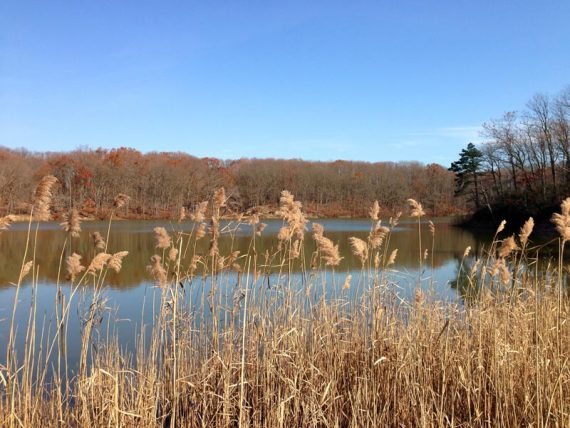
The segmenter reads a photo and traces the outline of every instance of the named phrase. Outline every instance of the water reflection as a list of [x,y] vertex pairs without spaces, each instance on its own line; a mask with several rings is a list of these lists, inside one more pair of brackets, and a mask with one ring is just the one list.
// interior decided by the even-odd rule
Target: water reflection
[[[108,252],[129,251],[120,274],[108,272],[103,295],[109,309],[105,314],[100,335],[116,333],[125,349],[134,350],[136,334],[140,333],[141,324],[152,325],[160,301],[161,289],[156,287],[146,270],[151,255],[156,253],[153,227],[162,226],[170,231],[179,230],[190,231],[194,225],[190,222],[179,224],[151,221],[118,221],[113,223],[108,244]],[[422,277],[422,285],[431,289],[436,299],[456,299],[461,288],[453,284],[466,247],[470,246],[476,254],[485,242],[469,232],[452,227],[449,220],[444,219],[436,222],[435,242],[426,226],[422,228],[422,249],[429,248],[429,254],[420,273],[417,223],[404,221],[395,229],[389,240],[387,252],[398,248],[398,257],[385,278],[397,294],[404,299],[412,297],[418,278]],[[371,226],[368,220],[319,220],[325,228],[325,235],[338,244],[343,258],[334,275],[331,269],[314,272],[309,269],[304,273],[299,270],[300,262],[294,263],[292,275],[279,276],[277,268],[270,269],[255,284],[256,290],[251,304],[255,305],[255,296],[264,304],[279,304],[285,284],[314,302],[321,298],[341,298],[353,303],[365,295],[372,282],[361,269],[361,261],[350,253],[349,237],[355,236],[365,240]],[[15,340],[15,346],[21,353],[25,340],[25,330],[29,317],[29,310],[34,299],[37,306],[35,323],[53,334],[56,324],[53,314],[56,304],[59,261],[74,252],[82,255],[84,264],[89,262],[94,254],[90,233],[97,230],[105,236],[108,224],[104,222],[83,223],[83,236],[66,243],[66,236],[57,223],[43,223],[38,231],[35,250],[36,264],[39,268],[36,288],[28,282],[21,288],[15,320],[19,333]],[[27,225],[18,223],[13,229],[0,235],[0,351],[0,355],[5,355],[16,288],[10,284],[16,282],[26,247]],[[73,306],[67,331],[68,355],[71,366],[75,368],[80,350],[81,336],[81,304],[90,305],[93,290],[88,286],[81,286]],[[211,290],[212,278],[199,276],[183,286],[187,310],[196,313],[196,323],[209,314],[208,305],[204,303]],[[223,271],[218,278],[217,300],[222,308],[223,324],[231,315],[232,306],[241,292],[240,277],[233,271]],[[246,254],[251,241],[251,227],[243,224],[234,234],[223,234],[219,244],[221,254],[226,255],[237,249]],[[283,222],[271,219],[262,236],[256,238],[256,250],[262,259],[266,251],[271,254],[276,251],[278,244],[276,235]],[[311,254],[316,249],[309,232],[306,237],[305,264],[309,267]],[[71,292],[71,285],[61,276],[60,291],[68,299]],[[208,251],[208,239],[203,239],[196,248],[197,253],[204,254]],[[352,275],[351,287],[347,290],[342,287],[347,274]],[[222,229],[235,229],[234,224],[222,222]],[[30,251],[27,260],[33,258]]]
[[[156,253],[153,227],[162,226],[173,232],[177,230],[190,231],[194,225],[190,221],[179,224],[151,221],[118,221],[113,223],[108,245],[108,252],[129,251],[120,274],[108,273],[106,284],[111,288],[126,289],[139,286],[150,278],[145,268],[149,263],[150,256]],[[94,254],[90,233],[97,230],[105,236],[108,224],[104,222],[84,223],[82,236],[65,244],[66,236],[57,223],[47,223],[40,225],[35,253],[36,263],[39,268],[38,282],[42,284],[57,283],[60,261],[73,252],[83,255],[83,263],[88,263]],[[470,232],[453,227],[448,219],[436,221],[436,231],[434,243],[427,227],[423,227],[421,237],[423,249],[428,249],[429,254],[425,264],[430,270],[433,262],[434,274],[440,277],[450,269],[449,265],[460,261],[466,247],[470,246],[475,254],[487,240],[476,237]],[[352,220],[333,219],[319,221],[325,228],[325,235],[338,245],[343,258],[336,272],[347,272],[360,269],[360,261],[350,252],[349,237],[355,236],[365,240],[370,228],[370,222],[366,220]],[[27,224],[18,224],[11,231],[3,233],[0,238],[0,288],[9,286],[10,282],[16,282],[26,245]],[[398,255],[394,269],[402,271],[415,271],[418,267],[419,250],[417,223],[403,221],[394,231],[390,238],[388,251],[398,248]],[[223,234],[219,244],[221,255],[227,255],[235,249],[247,254],[251,239],[251,227],[243,224],[236,231],[234,223],[223,222],[222,228],[235,230],[233,234],[227,233]],[[276,235],[283,222],[278,220],[269,220],[262,236],[255,239],[258,254],[273,254],[277,249]],[[310,257],[315,248],[312,238],[307,234],[305,248],[306,266],[310,261]],[[208,249],[207,238],[198,242],[196,250],[198,254],[206,254]],[[300,269],[300,263],[292,265],[294,270]],[[61,282],[65,281],[64,274],[60,274]],[[453,279],[451,274],[443,282]]]

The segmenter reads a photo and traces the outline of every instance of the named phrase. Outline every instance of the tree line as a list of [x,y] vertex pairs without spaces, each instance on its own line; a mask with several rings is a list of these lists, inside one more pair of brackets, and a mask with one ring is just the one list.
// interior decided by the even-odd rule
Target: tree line
[[473,208],[485,210],[499,204],[516,206],[520,208],[531,208],[553,206],[570,193],[570,86],[553,96],[540,93],[533,96],[522,110],[505,112],[501,117],[485,122],[482,127],[484,142],[478,145],[470,144],[461,152],[458,160],[452,164],[450,170],[456,174],[456,193],[467,197]]
[[129,203],[121,210],[120,215],[133,218],[166,218],[175,216],[182,206],[191,210],[200,202],[211,198],[215,189],[224,186],[228,196],[227,213],[250,210],[267,211],[276,208],[281,190],[288,189],[303,203],[310,214],[325,216],[365,216],[371,201],[378,200],[386,215],[403,210],[407,198],[420,199],[431,215],[444,215],[461,212],[464,206],[454,198],[454,174],[440,165],[415,162],[381,162],[375,163],[346,161],[312,162],[299,160],[255,159],[222,160],[214,158],[199,158],[180,152],[160,152],[142,153],[131,148],[103,149],[84,149],[61,153],[38,153],[0,148],[0,205],[4,213],[29,213],[32,192],[42,176],[52,174],[58,179],[54,208],[55,213],[62,213],[72,207],[81,211],[83,215],[104,218],[109,215],[115,196],[121,192],[130,196]]

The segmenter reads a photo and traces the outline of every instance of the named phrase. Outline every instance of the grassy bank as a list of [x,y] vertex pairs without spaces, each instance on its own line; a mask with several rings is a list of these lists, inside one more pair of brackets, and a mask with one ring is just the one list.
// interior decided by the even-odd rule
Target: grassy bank
[[[67,271],[72,289],[70,298],[57,300],[53,329],[30,323],[11,330],[27,336],[25,350],[16,351],[13,336],[0,372],[0,419],[4,426],[261,426],[570,426],[570,300],[565,288],[567,271],[561,262],[539,271],[529,239],[533,224],[528,221],[517,237],[503,237],[501,225],[489,250],[473,260],[466,251],[457,283],[465,298],[460,302],[438,302],[431,298],[429,281],[417,279],[414,299],[402,300],[389,272],[398,250],[390,246],[390,236],[399,219],[379,225],[377,204],[370,209],[371,227],[368,240],[351,239],[352,249],[363,264],[357,275],[334,275],[340,259],[338,249],[318,224],[310,227],[299,203],[287,191],[282,194],[280,209],[283,224],[274,253],[257,254],[256,242],[264,227],[255,214],[239,219],[251,225],[251,246],[246,254],[220,254],[217,241],[221,233],[231,234],[233,229],[220,230],[219,222],[226,195],[220,189],[211,202],[211,218],[205,219],[206,203],[190,215],[198,226],[188,234],[156,229],[157,252],[147,268],[162,293],[149,336],[142,328],[135,353],[127,353],[116,336],[96,335],[106,314],[104,295],[106,271],[119,271],[129,256],[123,252],[108,254],[106,243],[113,229],[95,238],[92,259],[62,252],[62,279]],[[70,369],[66,356],[66,330],[77,293],[84,287],[94,287],[93,299],[82,315],[82,350],[77,369]],[[21,274],[15,285],[18,290],[30,275],[34,287],[34,223],[30,221],[29,250],[23,255]],[[213,290],[190,302],[185,292],[198,276],[210,276]],[[557,220],[562,250],[570,233],[570,201],[566,202]],[[417,241],[419,271],[430,266],[431,243]],[[71,213],[64,225],[70,237],[82,233],[79,222]],[[49,202],[49,192],[37,195],[35,205],[41,215]],[[425,215],[420,204],[410,200],[411,215],[419,220]],[[209,251],[199,254],[194,244],[201,239],[210,240]],[[305,240],[315,239],[318,251],[304,255]],[[296,284],[291,272],[300,265],[303,280]],[[231,301],[215,290],[233,288]],[[279,275],[265,275],[278,269]],[[438,233],[431,224],[432,237]],[[361,291],[351,298],[353,289]]]

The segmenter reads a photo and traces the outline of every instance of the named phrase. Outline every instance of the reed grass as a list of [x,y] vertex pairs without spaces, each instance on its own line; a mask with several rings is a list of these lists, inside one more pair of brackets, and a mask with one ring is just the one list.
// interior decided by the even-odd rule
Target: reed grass
[[[300,203],[287,191],[280,198],[283,223],[275,253],[257,254],[256,240],[264,230],[255,214],[242,217],[242,227],[251,227],[251,244],[247,254],[220,254],[217,241],[221,234],[234,234],[237,223],[224,230],[218,222],[227,198],[222,189],[213,196],[209,230],[210,246],[205,254],[196,253],[196,241],[205,236],[207,201],[188,216],[197,223],[190,233],[156,228],[157,251],[147,268],[161,294],[152,325],[140,327],[135,352],[126,352],[116,334],[94,336],[107,312],[104,294],[106,272],[128,262],[127,252],[108,253],[101,234],[93,235],[93,256],[73,254],[62,260],[72,286],[67,300],[58,295],[55,329],[35,323],[35,305],[32,301],[28,325],[12,326],[11,341],[0,369],[0,422],[7,427],[55,426],[182,427],[244,426],[259,427],[501,426],[570,427],[570,300],[564,287],[567,273],[562,256],[569,221],[567,200],[555,222],[562,235],[558,265],[539,271],[528,245],[533,223],[527,222],[518,237],[499,238],[499,230],[491,247],[472,262],[462,261],[459,276],[464,286],[464,299],[456,302],[437,302],[414,278],[415,300],[401,299],[389,275],[398,250],[390,247],[390,236],[399,218],[391,219],[389,228],[379,224],[377,202],[370,209],[371,229],[368,241],[352,239],[352,246],[363,264],[360,273],[344,274],[337,285],[334,272],[340,258],[337,245],[327,238],[322,225],[312,225],[317,249],[306,264],[304,237],[307,222]],[[66,353],[66,331],[79,294],[86,286],[94,290],[82,313],[82,344],[78,369],[70,369]],[[197,286],[197,277],[210,278],[211,290],[192,302],[185,290]],[[35,267],[25,253],[16,288]],[[17,351],[13,338],[17,334],[27,335],[23,353]],[[412,215],[420,219],[424,214],[420,204],[410,199]],[[47,218],[48,191],[41,201],[41,218]],[[129,200],[125,194],[117,198],[117,210]],[[419,265],[425,263],[424,249],[419,241]],[[301,269],[300,282],[295,282],[294,267]],[[229,302],[220,289],[233,291]],[[37,275],[33,274],[32,287],[37,287]],[[362,292],[349,294],[356,287]]]

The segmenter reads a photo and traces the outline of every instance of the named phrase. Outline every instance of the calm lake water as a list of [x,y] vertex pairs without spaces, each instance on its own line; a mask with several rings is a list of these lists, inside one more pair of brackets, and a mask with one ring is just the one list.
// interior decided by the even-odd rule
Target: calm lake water
[[[180,224],[163,221],[114,221],[112,226],[107,252],[129,251],[120,273],[109,272],[103,293],[108,309],[105,320],[120,337],[121,344],[127,347],[134,345],[134,336],[142,323],[149,324],[153,322],[153,303],[159,299],[160,292],[146,270],[150,257],[160,250],[155,249],[154,227],[162,226],[169,230],[191,230],[193,225],[190,221]],[[422,272],[418,272],[418,237],[417,222],[402,220],[391,236],[388,251],[398,248],[398,257],[387,276],[403,297],[409,297],[421,275],[423,286],[432,289],[435,298],[446,300],[461,299],[452,284],[457,274],[466,247],[470,246],[475,254],[489,239],[452,226],[450,219],[435,219],[436,230],[433,256],[429,255]],[[23,347],[31,302],[34,297],[37,305],[36,322],[53,333],[56,324],[53,315],[56,299],[58,272],[61,258],[75,252],[83,256],[83,263],[88,263],[94,252],[90,234],[94,230],[106,235],[108,222],[89,222],[82,225],[82,236],[73,240],[62,253],[66,236],[57,223],[45,223],[40,225],[35,256],[38,268],[36,288],[31,286],[31,274],[20,290],[18,308],[15,319],[18,327],[17,347]],[[15,288],[26,244],[27,224],[19,223],[0,235],[0,364],[4,360],[15,293]],[[339,288],[349,272],[353,278],[353,285],[346,296],[357,294],[361,263],[350,252],[349,237],[354,236],[365,239],[371,227],[370,220],[321,219],[317,221],[324,226],[326,236],[339,245],[343,260],[336,269],[335,287]],[[68,332],[69,357],[72,362],[79,352],[81,317],[82,308],[89,307],[91,291],[86,285],[79,291],[71,314]],[[251,227],[243,224],[232,239],[223,235],[220,241],[220,254],[225,255],[237,249],[246,254],[251,238]],[[281,220],[265,220],[268,226],[256,242],[258,255],[274,251],[277,245],[276,235],[282,224]],[[209,287],[209,280],[201,278],[187,285],[189,297],[199,301],[198,294]],[[426,223],[422,232],[422,248],[432,249],[432,238]],[[69,295],[71,287],[65,277],[64,266],[59,274],[61,290],[64,295]],[[205,237],[197,248],[197,253],[206,253],[208,244]],[[314,246],[310,231],[306,237],[307,248],[311,253]],[[228,283],[235,284],[234,273],[228,273]],[[294,278],[299,284],[304,280],[299,272]],[[278,282],[276,278],[269,278],[267,283]],[[222,230],[227,222],[221,222]],[[332,274],[327,280],[332,281]]]

